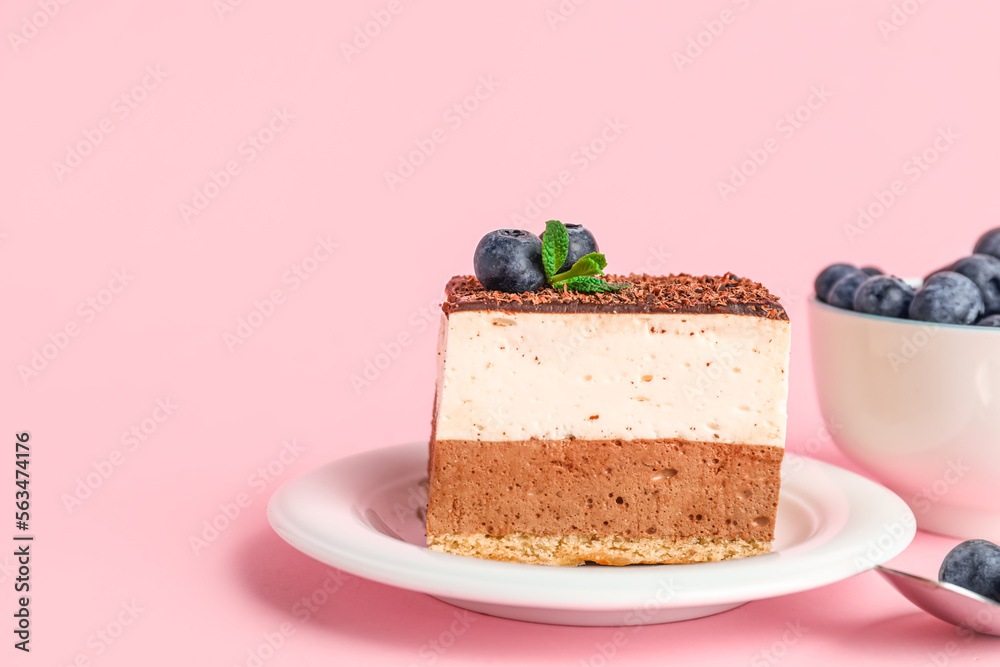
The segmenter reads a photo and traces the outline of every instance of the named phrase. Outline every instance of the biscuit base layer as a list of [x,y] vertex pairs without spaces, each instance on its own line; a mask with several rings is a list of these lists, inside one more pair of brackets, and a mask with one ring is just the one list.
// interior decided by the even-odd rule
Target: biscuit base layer
[[557,566],[572,566],[592,562],[604,565],[657,564],[675,564],[718,561],[748,557],[770,552],[772,543],[754,540],[705,537],[644,537],[600,536],[576,534],[542,536],[518,533],[492,537],[484,533],[468,534],[447,533],[428,537],[428,546],[432,549],[453,554],[493,560]]

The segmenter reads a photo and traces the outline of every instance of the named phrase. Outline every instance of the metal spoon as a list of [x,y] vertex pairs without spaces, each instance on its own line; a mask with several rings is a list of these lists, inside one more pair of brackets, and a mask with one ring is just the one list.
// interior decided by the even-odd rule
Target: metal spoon
[[904,596],[921,609],[943,621],[987,635],[1000,636],[1000,604],[980,595],[955,585],[932,580],[884,567],[879,565],[875,569]]

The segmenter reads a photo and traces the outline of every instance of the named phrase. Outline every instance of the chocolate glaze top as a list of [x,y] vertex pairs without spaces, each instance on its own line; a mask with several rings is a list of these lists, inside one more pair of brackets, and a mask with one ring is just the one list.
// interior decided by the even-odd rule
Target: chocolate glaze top
[[586,313],[688,313],[749,315],[776,320],[788,320],[787,314],[776,296],[759,283],[727,273],[721,276],[693,276],[686,274],[655,276],[645,274],[607,275],[609,282],[628,282],[630,286],[617,292],[599,293],[585,293],[545,287],[534,292],[514,293],[485,290],[474,276],[455,276],[448,282],[442,308],[445,313],[475,310],[495,310],[515,312]]

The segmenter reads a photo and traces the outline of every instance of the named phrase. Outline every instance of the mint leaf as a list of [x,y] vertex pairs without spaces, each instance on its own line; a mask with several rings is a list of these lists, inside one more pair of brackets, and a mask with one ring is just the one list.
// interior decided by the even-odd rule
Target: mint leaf
[[571,289],[583,292],[611,292],[620,290],[630,285],[627,283],[610,283],[597,277],[589,276],[578,276],[571,277],[554,285],[557,289],[564,285]]
[[553,276],[550,281],[553,283],[563,281],[573,277],[599,275],[607,265],[606,257],[601,253],[590,253],[582,257],[567,271]]
[[571,289],[582,292],[612,292],[628,287],[630,283],[610,283],[597,277],[602,274],[607,262],[605,255],[599,252],[590,253],[580,258],[567,270],[561,273],[556,273],[567,260],[569,241],[569,234],[566,227],[560,221],[548,220],[542,241],[542,256],[543,266],[548,283],[556,289]]
[[598,252],[594,252],[580,258],[573,266],[570,270],[578,273],[582,275],[596,275],[602,273],[607,264],[604,254]]
[[556,273],[566,260],[568,252],[569,238],[566,228],[561,222],[554,220],[546,221],[546,226],[542,246],[542,254],[543,266],[547,280],[552,283]]

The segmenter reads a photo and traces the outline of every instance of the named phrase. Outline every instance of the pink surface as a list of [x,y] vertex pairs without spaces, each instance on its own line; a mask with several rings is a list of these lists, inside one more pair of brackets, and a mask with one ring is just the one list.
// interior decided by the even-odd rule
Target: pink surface
[[[998,7],[986,3],[723,1],[711,3],[597,2],[427,3],[404,0],[340,3],[213,0],[149,3],[8,0],[0,9],[2,117],[0,255],[4,311],[0,413],[12,467],[14,432],[32,432],[32,653],[15,652],[8,632],[2,661],[51,665],[254,664],[261,645],[268,665],[704,664],[988,664],[1000,657],[1000,640],[966,638],[918,611],[870,572],[825,589],[759,602],[710,619],[627,631],[541,626],[466,614],[431,598],[334,573],[279,541],[264,521],[267,497],[284,481],[344,454],[427,437],[433,388],[435,303],[448,276],[470,272],[474,245],[487,230],[514,225],[541,231],[546,217],[583,222],[596,231],[613,271],[724,272],[753,276],[783,296],[794,324],[788,449],[844,464],[824,434],[812,387],[804,306],[815,271],[835,259],[877,264],[900,275],[920,275],[969,251],[977,234],[996,223]],[[929,575],[956,540],[922,534],[896,564]],[[13,556],[0,557],[0,609],[14,613]],[[15,489],[10,471],[0,492],[9,513]],[[226,512],[235,517],[216,535],[204,526]],[[299,602],[314,595],[326,603],[310,609]]]

